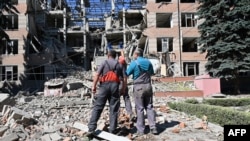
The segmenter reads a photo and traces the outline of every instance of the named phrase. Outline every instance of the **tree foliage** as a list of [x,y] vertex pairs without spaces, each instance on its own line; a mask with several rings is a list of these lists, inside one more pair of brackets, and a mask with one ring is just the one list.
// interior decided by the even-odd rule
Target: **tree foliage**
[[198,9],[198,14],[200,19],[204,19],[204,21],[198,28],[201,35],[198,41],[202,46],[200,49],[202,53],[206,53],[207,62],[205,66],[209,74],[214,77],[218,77],[228,79],[233,79],[238,80],[240,72],[246,72],[250,70],[250,9],[249,0],[200,0],[200,5]]

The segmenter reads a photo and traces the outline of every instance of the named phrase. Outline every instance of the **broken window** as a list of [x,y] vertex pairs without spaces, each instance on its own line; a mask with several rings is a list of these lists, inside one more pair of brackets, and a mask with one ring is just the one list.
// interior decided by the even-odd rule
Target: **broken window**
[[4,15],[2,16],[0,24],[3,29],[7,30],[18,29],[18,15],[14,14],[9,14],[11,15]]
[[194,13],[182,13],[181,16],[181,23],[182,27],[195,27],[197,24],[197,18],[198,18],[196,14]]
[[67,41],[66,45],[69,47],[74,47],[72,48],[77,47],[82,47],[83,45],[83,34],[67,34]]
[[0,78],[1,81],[5,81],[5,80],[9,81],[18,80],[18,66],[0,66],[1,75]]
[[156,16],[156,27],[161,28],[170,28],[171,27],[172,19],[172,14],[170,13],[157,13]]
[[156,3],[165,2],[171,2],[173,0],[156,0]]
[[163,37],[159,38],[157,38],[157,52],[169,52],[173,51],[173,38]]
[[195,0],[180,0],[181,3],[195,3]]
[[45,76],[44,78],[44,72],[45,74],[44,70],[44,66],[29,66],[27,70],[27,73],[26,73],[28,77],[28,80],[44,80]]
[[183,43],[182,47],[182,51],[185,52],[197,52],[198,51],[197,38],[193,37],[183,37],[183,39],[182,43]]
[[46,18],[47,27],[50,28],[63,28],[63,15],[47,15]]
[[184,76],[192,76],[195,75],[193,76],[199,75],[199,62],[185,62],[183,63],[184,67]]
[[4,55],[13,54],[18,54],[18,40],[11,40],[8,42],[7,40],[3,40],[2,44],[0,44],[0,53],[1,55],[6,54]]

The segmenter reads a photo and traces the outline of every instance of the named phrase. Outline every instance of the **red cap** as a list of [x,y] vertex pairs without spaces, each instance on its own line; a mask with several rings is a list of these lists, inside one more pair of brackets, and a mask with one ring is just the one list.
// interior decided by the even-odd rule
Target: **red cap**
[[119,60],[118,60],[120,64],[125,64],[125,58],[123,56],[119,56]]

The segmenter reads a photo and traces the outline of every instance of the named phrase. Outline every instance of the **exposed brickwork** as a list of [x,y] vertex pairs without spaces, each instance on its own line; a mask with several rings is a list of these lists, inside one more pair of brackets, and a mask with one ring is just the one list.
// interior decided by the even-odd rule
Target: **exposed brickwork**
[[180,97],[203,97],[203,91],[199,90],[194,90],[190,91],[175,91],[159,92],[155,92],[155,96],[158,97],[165,97],[169,96]]

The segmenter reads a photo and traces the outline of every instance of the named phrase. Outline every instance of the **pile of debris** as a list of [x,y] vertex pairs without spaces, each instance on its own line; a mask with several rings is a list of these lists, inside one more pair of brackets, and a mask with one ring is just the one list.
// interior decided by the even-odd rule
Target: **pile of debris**
[[[34,95],[24,95],[24,93],[20,93],[13,97],[7,97],[1,101],[2,106],[0,110],[1,111],[0,122],[0,140],[7,141],[14,141],[19,140],[34,141],[38,140],[47,141],[57,141],[61,140],[68,141],[74,141],[91,140],[86,135],[88,129],[87,125],[90,118],[92,106],[91,91],[90,93],[92,82],[91,80],[92,74],[86,75],[78,73],[73,73],[76,75],[61,79],[55,79],[45,82],[44,92],[38,92]],[[121,99],[121,107],[118,121],[119,133],[115,135],[107,132],[109,127],[109,105],[107,103],[98,122],[98,127],[92,140],[98,141],[99,140],[123,141],[136,140],[175,140],[175,138],[181,139],[177,134],[181,134],[181,137],[187,139],[193,139],[194,135],[201,136],[205,138],[218,140],[221,135],[223,129],[221,127],[211,124],[200,124],[199,119],[172,110],[167,106],[167,102],[174,101],[180,101],[181,98],[170,97],[160,98],[154,97],[155,108],[157,117],[156,118],[157,124],[160,134],[156,135],[147,134],[144,136],[136,137],[134,133],[136,133],[135,123],[131,122],[127,113],[126,113],[124,100]],[[166,87],[166,83],[154,83],[154,87],[162,90]],[[135,107],[132,95],[132,84],[129,87],[129,93],[131,96],[132,107]],[[15,102],[8,103],[8,98]],[[148,125],[145,132],[149,132]],[[146,119],[146,125],[149,123]]]

